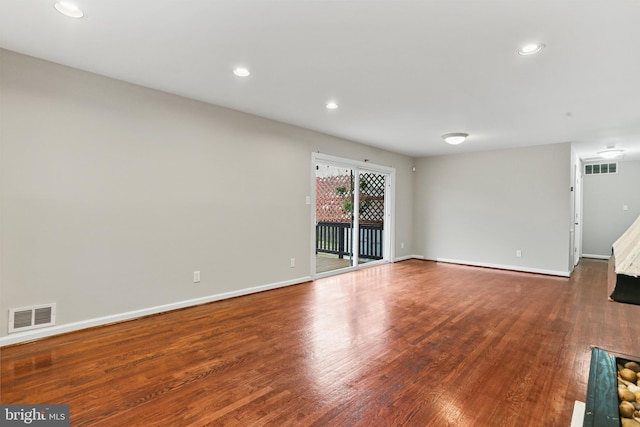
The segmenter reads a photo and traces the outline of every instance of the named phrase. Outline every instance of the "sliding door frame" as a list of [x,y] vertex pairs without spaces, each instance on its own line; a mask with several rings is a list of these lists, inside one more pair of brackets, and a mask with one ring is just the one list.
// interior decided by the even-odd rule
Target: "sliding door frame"
[[[394,258],[395,214],[395,193],[396,171],[393,167],[385,166],[338,157],[319,153],[312,153],[311,170],[311,225],[310,229],[311,243],[310,247],[311,259],[311,277],[315,279],[325,277],[375,265],[392,262]],[[358,256],[359,234],[359,215],[354,215],[353,228],[353,247],[354,259],[351,267],[316,274],[316,166],[319,162],[335,166],[353,169],[356,183],[361,172],[372,172],[386,175],[385,184],[385,206],[383,244],[383,259],[378,261],[359,263]],[[359,206],[359,191],[354,191],[354,207]]]

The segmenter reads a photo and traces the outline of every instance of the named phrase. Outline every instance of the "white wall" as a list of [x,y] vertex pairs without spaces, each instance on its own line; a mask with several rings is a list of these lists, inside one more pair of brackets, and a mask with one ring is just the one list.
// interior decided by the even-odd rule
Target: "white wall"
[[[464,263],[565,275],[570,271],[571,190],[571,148],[568,143],[523,148],[425,158],[416,161],[415,207],[415,252],[429,259],[444,259]],[[518,249],[522,250],[522,257],[515,257]]]
[[[617,174],[595,175],[584,175],[583,179],[584,195],[584,212],[583,253],[586,256],[610,257],[612,245],[627,229],[640,214],[640,161],[619,161]],[[628,210],[622,208],[626,205]]]
[[[57,324],[63,325],[262,286],[302,280],[310,276],[311,206],[304,203],[311,190],[311,152],[318,152],[397,168],[395,255],[399,257],[412,255],[413,181],[411,158],[288,125],[99,76],[0,49],[0,115],[1,243],[0,274],[0,337],[7,335],[8,308],[57,302]],[[201,270],[202,283],[192,284],[192,271]],[[296,257],[296,268],[289,268],[289,259]]]

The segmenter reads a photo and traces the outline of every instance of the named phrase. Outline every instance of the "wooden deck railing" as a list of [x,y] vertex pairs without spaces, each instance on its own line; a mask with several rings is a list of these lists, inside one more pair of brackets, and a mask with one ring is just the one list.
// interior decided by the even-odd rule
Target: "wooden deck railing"
[[[352,224],[343,222],[318,222],[316,226],[316,253],[324,253],[337,254],[339,258],[352,255],[352,235],[351,230]],[[364,259],[383,259],[383,223],[361,223],[359,237],[359,252],[358,257]]]

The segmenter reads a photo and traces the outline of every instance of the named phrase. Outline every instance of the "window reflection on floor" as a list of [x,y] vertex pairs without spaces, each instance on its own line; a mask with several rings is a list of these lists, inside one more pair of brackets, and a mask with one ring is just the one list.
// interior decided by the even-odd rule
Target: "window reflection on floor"
[[[340,393],[340,389],[351,389],[361,379],[369,375],[375,375],[376,359],[382,356],[388,357],[386,350],[387,334],[392,332],[388,323],[388,308],[384,297],[385,293],[378,290],[369,294],[362,287],[364,282],[368,282],[367,277],[377,275],[371,268],[353,275],[351,281],[345,282],[343,274],[339,279],[330,277],[316,281],[313,297],[314,304],[310,314],[308,343],[304,347],[312,350],[307,359],[310,374],[314,378],[319,391],[335,394]],[[371,362],[363,364],[362,359]],[[377,279],[371,278],[372,284]]]

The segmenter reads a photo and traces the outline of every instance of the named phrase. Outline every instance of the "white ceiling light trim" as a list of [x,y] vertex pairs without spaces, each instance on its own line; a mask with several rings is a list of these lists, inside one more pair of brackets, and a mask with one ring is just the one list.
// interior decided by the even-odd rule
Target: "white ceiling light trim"
[[448,133],[441,136],[448,144],[454,145],[457,145],[465,141],[469,134],[465,133]]
[[340,106],[334,101],[329,101],[331,102],[327,102],[325,106],[328,109],[333,110],[338,108]]
[[545,48],[545,44],[539,42],[537,43],[532,43],[524,45],[518,50],[518,54],[523,56],[536,54]]
[[61,1],[54,4],[55,9],[60,13],[66,16],[73,18],[83,18],[85,15],[83,11],[79,7],[73,3],[66,1]]
[[233,71],[234,75],[235,75],[239,77],[247,77],[251,75],[251,73],[247,68],[243,67],[236,67]]

